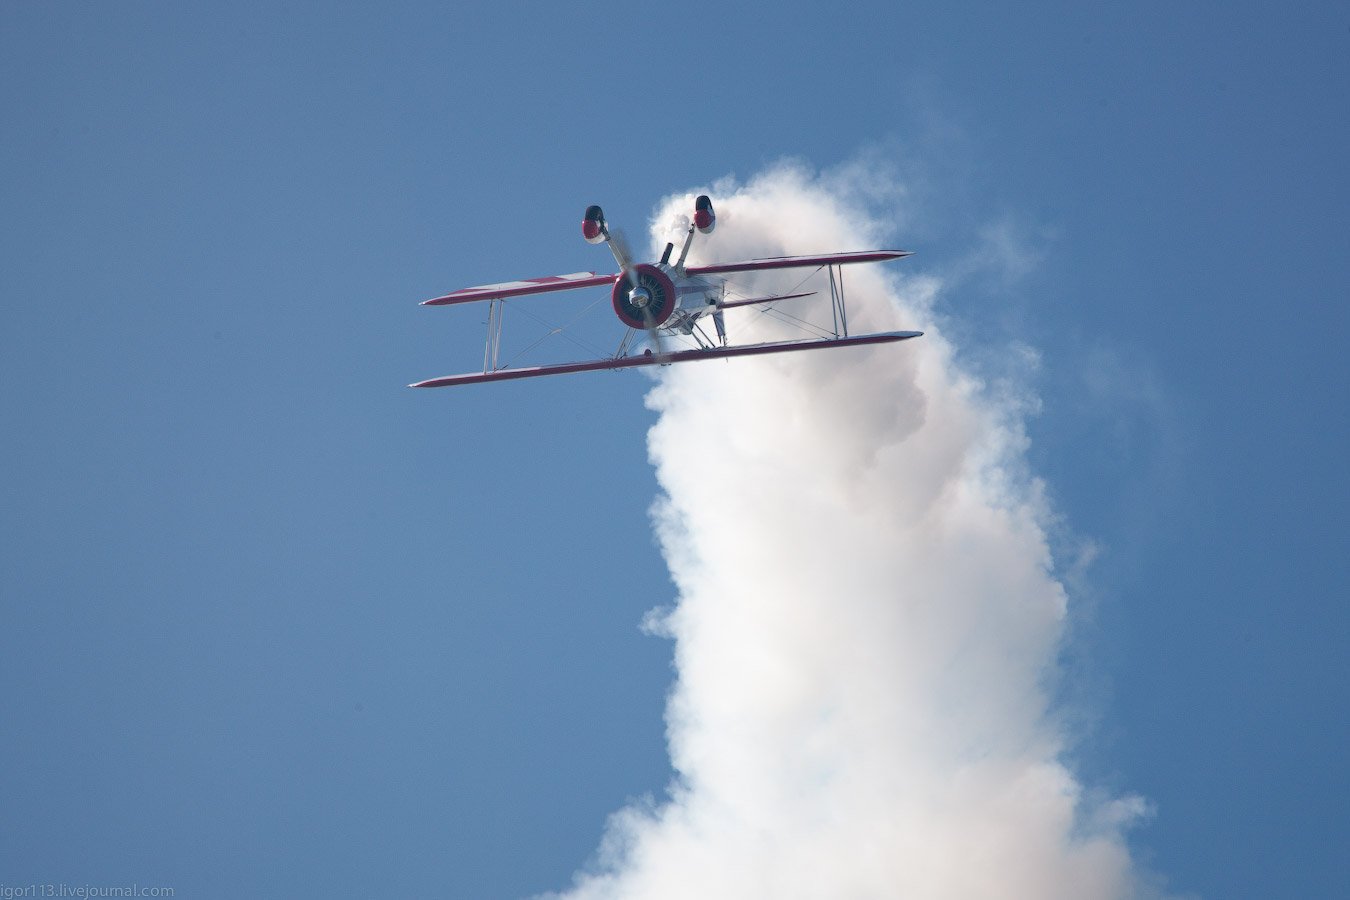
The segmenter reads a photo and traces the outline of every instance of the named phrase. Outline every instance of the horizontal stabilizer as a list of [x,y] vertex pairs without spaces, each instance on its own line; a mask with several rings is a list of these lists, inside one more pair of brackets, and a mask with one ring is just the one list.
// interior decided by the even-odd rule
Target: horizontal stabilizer
[[690,275],[713,274],[792,268],[817,267],[832,265],[886,261],[911,256],[913,251],[856,251],[852,252],[811,256],[778,257],[709,265],[698,267],[688,267],[686,271]]
[[718,309],[727,309],[762,304],[777,301],[812,296],[817,292],[806,292],[783,295],[778,295],[739,300],[722,301],[717,304]]

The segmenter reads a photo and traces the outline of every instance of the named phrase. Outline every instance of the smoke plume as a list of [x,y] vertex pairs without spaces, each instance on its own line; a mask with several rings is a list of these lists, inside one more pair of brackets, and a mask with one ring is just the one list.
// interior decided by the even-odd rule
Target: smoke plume
[[[1066,732],[1050,703],[1069,602],[1055,572],[1047,535],[1051,516],[1040,483],[1028,473],[1023,420],[1035,399],[1014,389],[989,387],[962,369],[931,311],[941,281],[913,273],[916,260],[846,268],[850,332],[916,329],[926,336],[896,345],[674,366],[663,370],[647,401],[660,415],[648,438],[662,493],[653,517],[678,593],[677,605],[652,616],[655,628],[673,638],[676,675],[667,710],[669,752],[676,775],[666,803],[637,802],[613,815],[596,859],[565,896],[577,898],[1119,898],[1147,894],[1122,833],[1145,809],[1140,798],[1106,799],[1086,791],[1065,764]],[[743,185],[715,185],[718,231],[696,242],[691,262],[889,246],[891,215],[875,211],[877,197],[903,200],[895,184],[864,165],[822,177],[783,165]],[[798,335],[790,326],[753,307],[727,320],[738,343]],[[693,197],[681,193],[659,207],[651,229],[657,246],[678,238]],[[806,272],[766,273],[747,292],[790,291]],[[829,306],[818,296],[788,309],[794,316]]]

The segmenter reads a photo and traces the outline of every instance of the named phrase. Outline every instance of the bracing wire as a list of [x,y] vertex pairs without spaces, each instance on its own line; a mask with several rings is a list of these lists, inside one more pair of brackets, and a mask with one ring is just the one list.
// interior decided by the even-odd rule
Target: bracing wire
[[524,307],[517,307],[523,314],[549,329],[546,333],[524,348],[513,355],[502,368],[508,368],[521,358],[533,350],[549,338],[557,335],[598,358],[605,355],[602,351],[568,333],[570,329],[604,299],[602,295],[575,315],[567,324],[559,326]]

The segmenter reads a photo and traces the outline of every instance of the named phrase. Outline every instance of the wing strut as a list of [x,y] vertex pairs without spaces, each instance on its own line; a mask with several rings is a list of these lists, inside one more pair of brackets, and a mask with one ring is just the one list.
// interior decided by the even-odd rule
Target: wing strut
[[489,305],[484,363],[484,374],[499,368],[499,357],[500,343],[505,305],[505,301],[500,298],[494,298],[489,301]]
[[832,315],[834,319],[834,333],[836,337],[848,337],[848,331],[847,318],[843,286],[842,266],[830,265],[829,270],[832,310]]

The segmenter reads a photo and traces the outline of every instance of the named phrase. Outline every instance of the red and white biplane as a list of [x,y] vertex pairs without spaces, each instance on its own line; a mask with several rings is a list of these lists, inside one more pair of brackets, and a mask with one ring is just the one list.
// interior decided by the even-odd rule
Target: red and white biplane
[[[777,257],[703,266],[684,265],[695,233],[710,234],[716,225],[715,213],[709,197],[699,195],[678,261],[669,261],[675,245],[667,244],[659,263],[636,263],[618,232],[612,235],[599,205],[587,208],[582,224],[583,237],[590,243],[607,243],[621,271],[604,275],[586,272],[467,288],[426,301],[422,305],[435,306],[487,301],[489,305],[483,371],[417,381],[409,387],[441,387],[589,371],[610,370],[711,359],[896,342],[921,336],[922,332],[905,331],[849,335],[841,267],[847,264],[886,261],[911,255],[909,251],[859,251],[810,256]],[[611,286],[613,310],[628,329],[613,357],[568,363],[515,368],[498,363],[504,305],[508,298],[600,286]],[[726,274],[797,268],[828,269],[834,327],[820,336],[742,345],[728,344],[724,310],[811,296],[813,292],[742,298],[728,289]],[[666,350],[666,341],[682,335],[692,337],[698,346],[688,349]],[[633,337],[645,331],[650,344],[640,352],[629,352]],[[699,324],[710,316],[717,337],[714,341]]]

